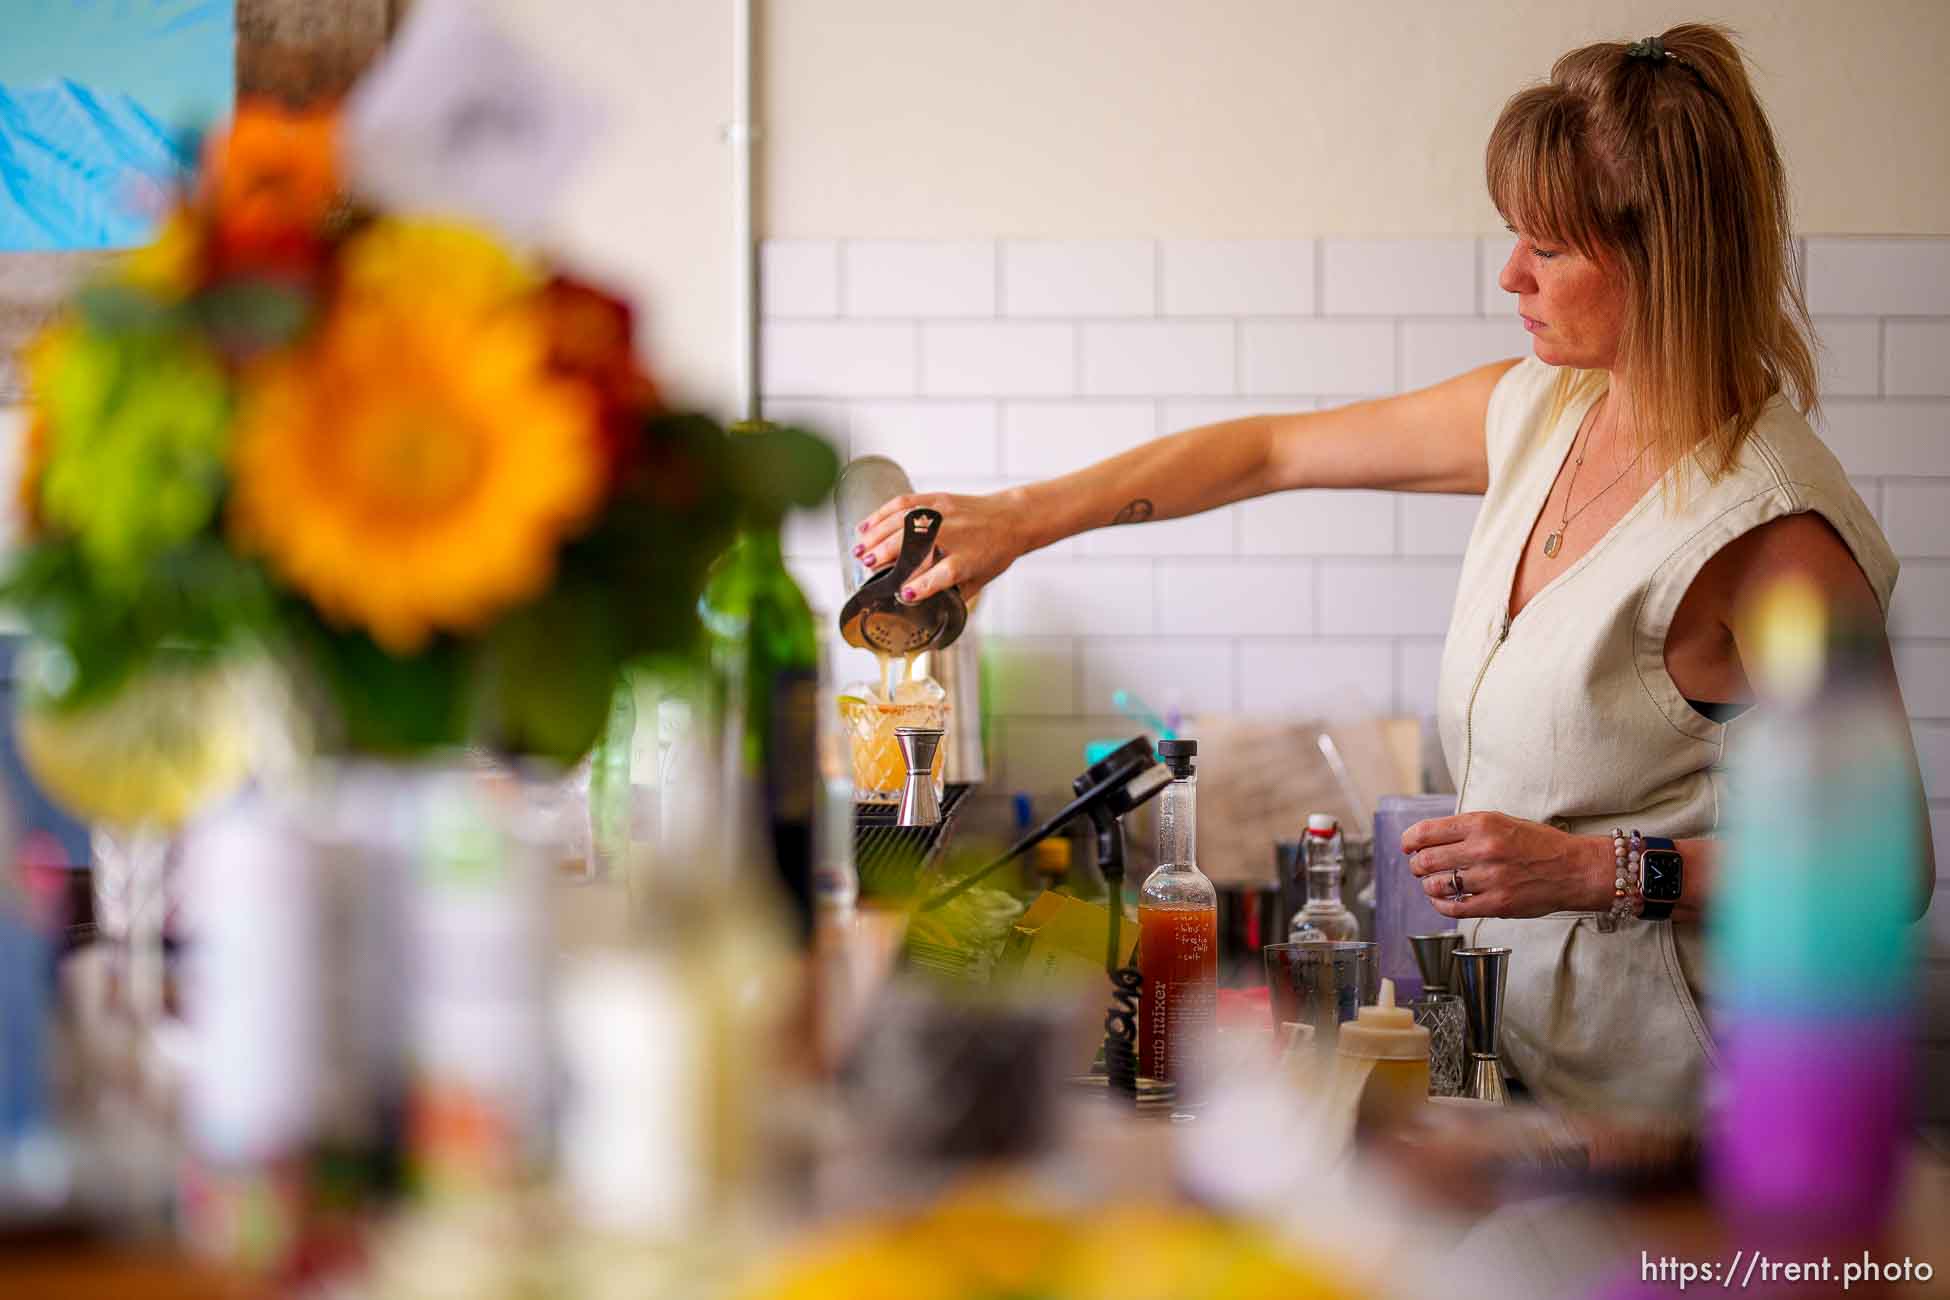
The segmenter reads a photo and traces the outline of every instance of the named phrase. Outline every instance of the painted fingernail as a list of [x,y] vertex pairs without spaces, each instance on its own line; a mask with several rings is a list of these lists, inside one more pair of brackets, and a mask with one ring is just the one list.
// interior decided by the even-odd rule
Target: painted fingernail
[[914,589],[910,587],[902,589],[901,598],[905,601],[912,601],[917,597]]
[[859,544],[854,547],[852,551],[853,555],[857,557],[863,556],[866,550],[865,544]]
[[856,527],[856,531],[863,533],[868,530],[868,523],[865,521],[861,521]]

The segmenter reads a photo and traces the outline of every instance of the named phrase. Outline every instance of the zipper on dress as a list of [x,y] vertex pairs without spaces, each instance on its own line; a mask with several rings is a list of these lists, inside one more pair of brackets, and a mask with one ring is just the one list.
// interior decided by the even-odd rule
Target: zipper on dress
[[1473,709],[1480,687],[1497,652],[1508,636],[1511,620],[1506,610],[1496,639],[1485,658],[1474,681],[1465,711],[1465,760],[1462,777],[1458,787],[1457,808],[1459,814],[1462,808],[1473,759]]

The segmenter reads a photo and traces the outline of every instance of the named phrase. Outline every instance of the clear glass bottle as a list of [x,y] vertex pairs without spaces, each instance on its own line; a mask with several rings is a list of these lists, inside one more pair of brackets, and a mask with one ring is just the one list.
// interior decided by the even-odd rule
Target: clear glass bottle
[[1158,753],[1174,777],[1160,797],[1157,839],[1159,865],[1141,887],[1139,905],[1140,942],[1139,963],[1143,981],[1140,1012],[1140,1075],[1182,1084],[1215,1032],[1217,997],[1217,893],[1212,883],[1197,867],[1195,857],[1196,740],[1161,741]]
[[1344,868],[1343,840],[1337,820],[1330,814],[1314,813],[1309,815],[1302,851],[1306,879],[1307,901],[1293,919],[1289,934],[1290,943],[1320,940],[1353,941],[1361,939],[1358,922],[1342,901],[1341,893]]

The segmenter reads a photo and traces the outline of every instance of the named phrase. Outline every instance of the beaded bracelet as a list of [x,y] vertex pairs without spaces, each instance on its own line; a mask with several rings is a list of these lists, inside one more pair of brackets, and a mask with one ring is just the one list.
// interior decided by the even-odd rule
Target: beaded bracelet
[[1614,896],[1608,916],[1614,922],[1638,915],[1642,904],[1639,881],[1639,865],[1643,850],[1643,839],[1637,828],[1630,831],[1629,840],[1623,829],[1615,828],[1612,833],[1615,863]]

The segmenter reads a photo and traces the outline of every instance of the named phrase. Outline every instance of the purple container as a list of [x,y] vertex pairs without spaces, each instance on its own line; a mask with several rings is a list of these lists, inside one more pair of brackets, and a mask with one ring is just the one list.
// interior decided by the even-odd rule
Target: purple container
[[1901,1016],[1866,1016],[1859,1019],[1746,1019],[1721,1032],[1723,1102],[1714,1115],[1708,1167],[1717,1203],[1749,1233],[1790,1241],[1810,1231],[1850,1234],[1871,1232],[1886,1222],[1897,1196],[1909,1123],[1913,1071],[1912,1024]]
[[1436,912],[1419,880],[1409,872],[1400,844],[1402,833],[1419,821],[1453,815],[1456,801],[1453,794],[1419,794],[1382,796],[1374,816],[1373,860],[1375,889],[1374,940],[1378,942],[1380,975],[1395,982],[1397,1005],[1404,1005],[1422,994],[1422,979],[1407,936],[1454,929],[1455,921]]

